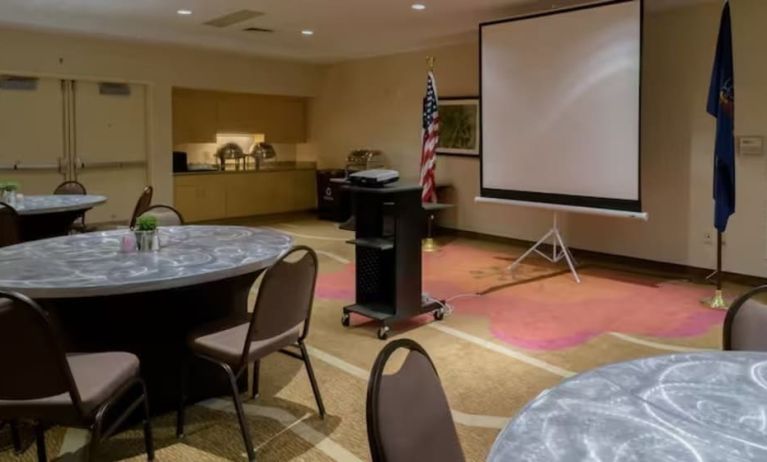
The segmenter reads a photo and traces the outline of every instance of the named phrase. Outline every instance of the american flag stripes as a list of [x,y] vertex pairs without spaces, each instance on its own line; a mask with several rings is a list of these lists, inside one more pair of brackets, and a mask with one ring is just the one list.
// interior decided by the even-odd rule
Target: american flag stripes
[[421,161],[420,170],[420,184],[422,188],[422,202],[436,202],[435,178],[436,148],[439,138],[439,124],[438,97],[435,77],[432,71],[428,71],[427,86],[426,94],[423,100],[422,143]]

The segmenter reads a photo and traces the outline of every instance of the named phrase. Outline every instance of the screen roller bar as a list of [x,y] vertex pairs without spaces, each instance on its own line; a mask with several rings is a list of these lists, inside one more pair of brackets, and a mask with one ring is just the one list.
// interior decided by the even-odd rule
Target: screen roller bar
[[648,221],[649,215],[645,212],[639,212],[574,206],[558,204],[530,202],[524,201],[505,199],[499,199],[479,196],[474,198],[476,203],[483,203],[537,208],[556,211],[607,216],[625,218],[630,218],[644,221]]

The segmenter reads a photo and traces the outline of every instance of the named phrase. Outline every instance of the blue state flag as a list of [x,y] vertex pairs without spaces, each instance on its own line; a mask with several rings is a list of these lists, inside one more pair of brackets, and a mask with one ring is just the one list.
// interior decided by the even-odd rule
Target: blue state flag
[[735,150],[734,127],[734,74],[730,7],[729,2],[725,2],[720,25],[716,54],[711,80],[707,107],[707,111],[717,119],[716,128],[716,137],[714,157],[714,176],[713,195],[715,203],[715,226],[720,233],[725,231],[729,218],[735,211]]

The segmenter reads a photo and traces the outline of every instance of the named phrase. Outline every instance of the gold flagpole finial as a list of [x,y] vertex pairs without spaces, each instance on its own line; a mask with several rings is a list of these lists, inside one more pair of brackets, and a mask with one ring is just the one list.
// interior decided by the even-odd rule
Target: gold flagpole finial
[[429,71],[433,71],[435,67],[435,63],[436,59],[432,56],[427,56],[426,60],[427,62],[428,69]]

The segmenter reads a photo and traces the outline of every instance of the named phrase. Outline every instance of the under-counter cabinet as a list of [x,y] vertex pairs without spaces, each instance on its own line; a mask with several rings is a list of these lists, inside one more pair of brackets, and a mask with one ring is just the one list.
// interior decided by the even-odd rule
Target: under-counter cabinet
[[311,210],[316,207],[316,174],[314,169],[287,169],[238,172],[192,173],[175,175],[174,180],[175,205],[188,222],[193,222],[289,212]]

